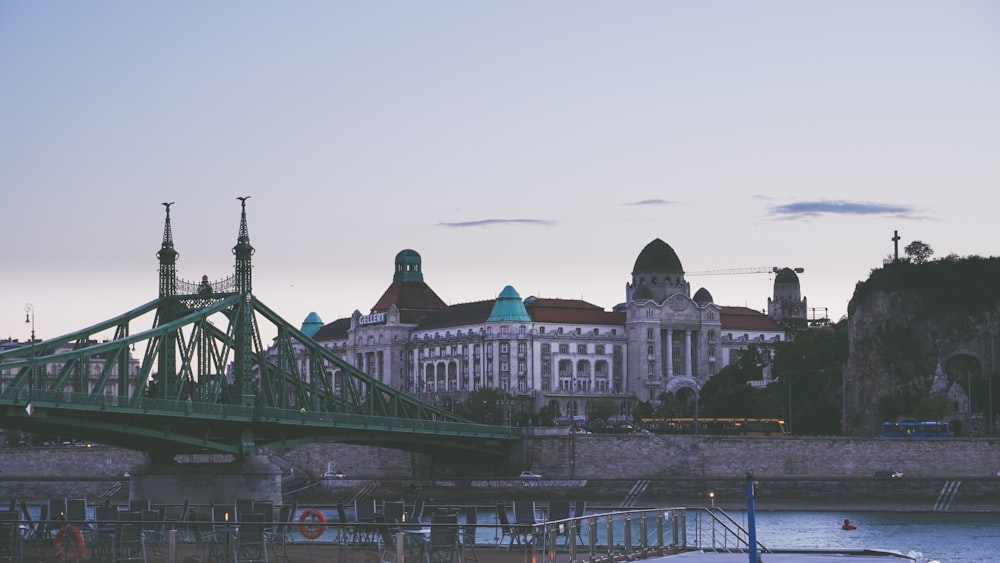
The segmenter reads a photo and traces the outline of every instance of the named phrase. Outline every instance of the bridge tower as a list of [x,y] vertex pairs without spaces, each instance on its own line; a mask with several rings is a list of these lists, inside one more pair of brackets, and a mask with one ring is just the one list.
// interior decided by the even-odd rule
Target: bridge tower
[[238,315],[234,327],[237,350],[234,358],[233,375],[241,405],[252,406],[255,400],[255,394],[252,381],[253,377],[250,359],[251,355],[251,340],[255,333],[253,311],[249,304],[252,298],[252,269],[251,258],[255,250],[250,243],[246,215],[246,201],[251,196],[237,197],[242,202],[241,220],[237,242],[233,249],[235,257],[235,276],[236,292],[244,297],[238,309]]
[[[160,250],[156,253],[159,260],[159,290],[160,304],[156,313],[162,321],[171,320],[175,317],[176,305],[172,299],[177,293],[177,287],[176,264],[179,254],[174,247],[170,218],[170,207],[175,202],[164,202],[165,212],[165,220],[163,236]],[[163,374],[153,389],[155,396],[159,398],[173,397],[180,383],[176,378],[166,374],[176,374],[176,337],[172,334],[165,334],[161,342],[163,352],[158,357],[158,374]]]

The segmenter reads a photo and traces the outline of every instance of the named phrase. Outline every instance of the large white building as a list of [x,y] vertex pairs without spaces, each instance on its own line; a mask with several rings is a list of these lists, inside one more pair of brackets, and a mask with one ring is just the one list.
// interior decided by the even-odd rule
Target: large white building
[[[448,306],[424,281],[420,254],[406,249],[396,255],[393,281],[366,314],[356,310],[352,316],[325,324],[313,313],[304,322],[302,331],[352,364],[389,385],[435,403],[466,400],[471,392],[486,387],[507,391],[532,413],[547,407],[561,415],[586,416],[591,400],[612,399],[625,416],[638,401],[657,402],[665,391],[684,401],[692,401],[704,382],[732,360],[737,352],[753,343],[767,352],[786,337],[778,319],[744,307],[718,306],[704,287],[692,295],[677,253],[666,243],[657,238],[640,251],[625,290],[625,301],[608,310],[581,300],[529,297],[522,299],[513,287],[505,286],[496,299]],[[774,309],[778,314],[791,310],[804,321],[805,300],[798,301],[798,278],[792,270],[782,270],[776,278],[774,301],[784,305]]]

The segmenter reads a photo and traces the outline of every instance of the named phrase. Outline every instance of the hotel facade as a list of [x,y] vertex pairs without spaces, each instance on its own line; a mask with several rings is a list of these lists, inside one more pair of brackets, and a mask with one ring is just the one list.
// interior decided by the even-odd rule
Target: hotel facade
[[448,405],[468,400],[472,392],[485,387],[499,390],[516,400],[523,412],[540,412],[546,407],[559,416],[588,417],[589,406],[596,400],[612,400],[620,415],[627,417],[638,402],[658,403],[665,392],[686,403],[693,401],[706,381],[736,358],[736,354],[753,343],[771,357],[776,344],[785,340],[788,320],[805,322],[806,300],[800,296],[798,278],[790,268],[777,272],[774,297],[768,299],[769,315],[748,308],[717,305],[706,288],[692,294],[677,254],[668,244],[657,238],[640,251],[625,289],[625,301],[608,310],[582,300],[521,296],[509,285],[494,299],[448,306],[424,281],[420,254],[407,248],[395,256],[393,281],[367,313],[356,310],[352,316],[326,324],[313,312],[303,321],[302,332],[376,379],[432,403]]

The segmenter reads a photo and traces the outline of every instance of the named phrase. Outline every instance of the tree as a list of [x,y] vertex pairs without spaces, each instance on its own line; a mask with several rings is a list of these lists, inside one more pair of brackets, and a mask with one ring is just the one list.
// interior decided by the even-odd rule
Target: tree
[[843,321],[825,328],[806,331],[798,335],[794,341],[783,342],[777,346],[772,372],[780,383],[769,386],[766,391],[776,393],[770,397],[790,419],[792,432],[801,435],[834,435],[842,433],[841,420],[842,414],[842,369],[848,355],[847,321]]
[[506,407],[509,400],[501,389],[489,388],[485,387],[471,393],[469,401],[456,410],[457,413],[473,421],[487,424],[502,425],[506,423]]
[[933,254],[934,252],[930,246],[922,241],[916,240],[907,245],[904,249],[905,254],[910,258],[913,263],[921,264],[927,262]]
[[590,404],[588,408],[588,418],[593,419],[609,420],[618,413],[617,403],[610,399],[595,399]]
[[633,407],[632,412],[633,419],[637,421],[643,418],[648,418],[652,417],[654,413],[654,409],[650,401],[645,401],[637,404]]
[[668,418],[690,416],[690,413],[687,413],[687,407],[682,400],[678,399],[673,393],[663,392],[658,396],[659,404],[657,405],[655,413],[657,417]]

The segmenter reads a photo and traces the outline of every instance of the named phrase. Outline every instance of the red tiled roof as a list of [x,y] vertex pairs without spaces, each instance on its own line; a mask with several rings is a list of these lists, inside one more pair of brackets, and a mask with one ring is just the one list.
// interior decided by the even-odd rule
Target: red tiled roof
[[534,322],[571,323],[586,324],[625,324],[625,312],[612,312],[606,311],[600,307],[581,300],[544,298],[535,298],[528,300],[525,304],[526,309]]
[[342,340],[347,339],[351,322],[351,318],[342,318],[336,320],[321,327],[313,336],[313,341],[322,342],[336,340]]
[[491,299],[481,301],[452,305],[429,314],[421,321],[418,329],[428,329],[442,327],[459,326],[485,323],[490,316],[495,300]]
[[402,311],[409,310],[432,311],[444,308],[447,306],[425,282],[412,282],[394,281],[386,290],[376,304],[372,307],[371,312],[380,312],[388,310],[390,306],[394,304]]
[[782,330],[775,321],[761,312],[745,307],[721,306],[720,318],[722,330],[774,331],[779,332]]

